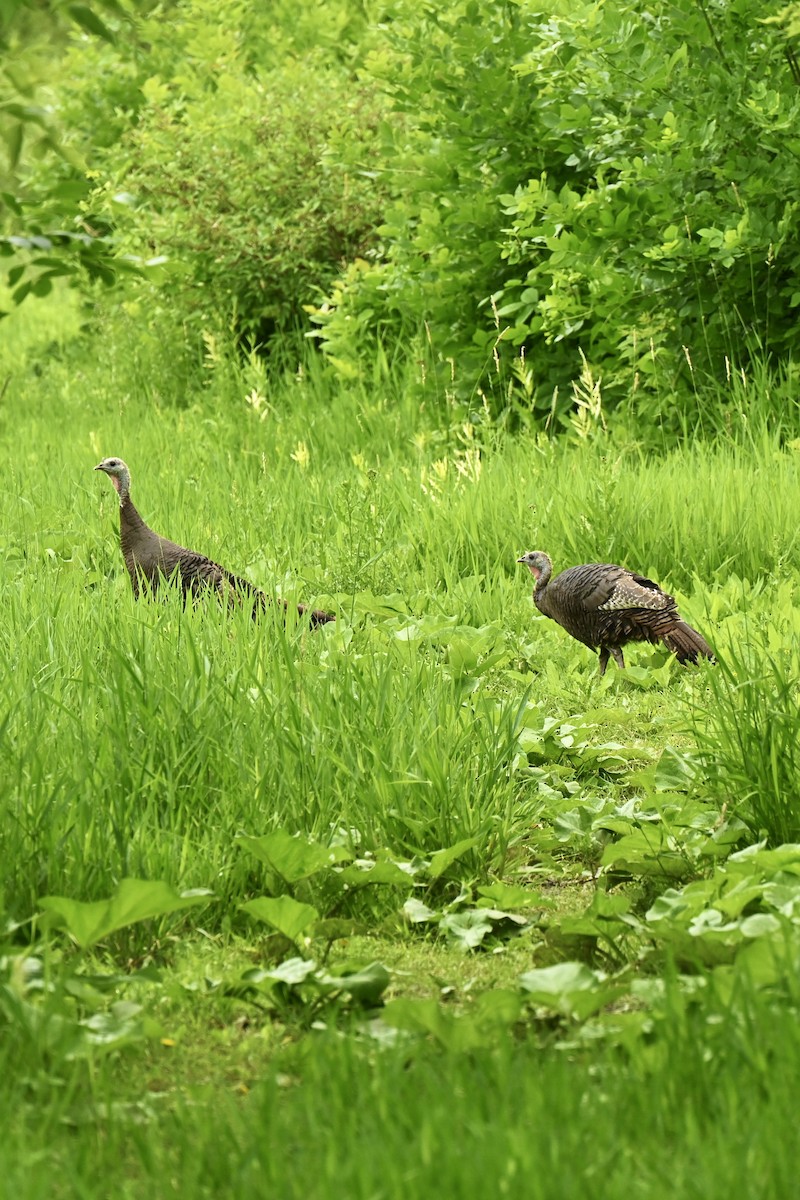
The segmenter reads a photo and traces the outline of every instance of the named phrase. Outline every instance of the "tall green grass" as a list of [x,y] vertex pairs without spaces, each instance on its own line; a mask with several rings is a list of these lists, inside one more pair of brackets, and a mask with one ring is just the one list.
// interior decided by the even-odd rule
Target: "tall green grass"
[[[43,892],[101,896],[125,873],[161,877],[184,886],[215,884],[223,896],[241,895],[249,877],[232,844],[235,833],[285,826],[324,840],[345,828],[366,847],[422,854],[474,834],[486,850],[486,867],[497,869],[530,818],[511,772],[516,714],[526,694],[563,715],[564,704],[545,668],[576,669],[582,695],[594,671],[589,653],[535,613],[516,556],[526,548],[546,548],[559,568],[584,560],[616,561],[646,571],[680,594],[685,614],[712,640],[738,609],[729,580],[787,576],[800,566],[797,524],[800,484],[797,455],[764,441],[760,455],[730,442],[696,445],[653,458],[605,439],[553,444],[528,435],[513,439],[464,422],[443,429],[401,389],[376,395],[332,384],[313,370],[271,381],[257,360],[241,363],[214,351],[201,386],[178,406],[157,401],[152,360],[148,382],[120,392],[119,380],[133,353],[124,331],[90,363],[81,344],[31,357],[27,371],[13,378],[6,398],[0,505],[1,692],[0,879],[12,912],[25,917]],[[156,530],[219,559],[274,594],[335,606],[337,624],[312,636],[269,615],[260,626],[208,604],[184,613],[179,601],[134,604],[117,544],[116,496],[92,469],[101,454],[127,457],[139,510]],[[498,670],[477,674],[468,691],[448,662],[447,638],[403,636],[404,626],[426,615],[474,630],[487,627],[500,659]],[[523,681],[502,671],[517,660],[533,667]]]
[[800,659],[798,652],[800,619],[789,587],[780,588],[784,602],[773,620],[760,629],[758,621],[744,622],[737,638],[726,639],[718,674],[709,678],[709,697],[694,710],[694,734],[702,757],[709,791],[719,805],[737,814],[747,825],[756,839],[767,837],[771,845],[800,842]]

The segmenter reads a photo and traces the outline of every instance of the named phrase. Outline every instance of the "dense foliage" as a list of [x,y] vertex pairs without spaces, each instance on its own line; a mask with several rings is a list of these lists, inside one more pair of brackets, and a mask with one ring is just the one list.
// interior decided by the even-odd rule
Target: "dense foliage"
[[[263,21],[257,29],[249,6],[239,2],[224,7],[196,2],[177,6],[166,24],[160,12],[138,26],[147,48],[103,45],[96,65],[106,83],[92,99],[92,115],[102,122],[102,106],[111,107],[120,77],[127,80],[126,127],[119,130],[119,144],[104,144],[98,151],[101,174],[109,177],[92,202],[116,228],[122,244],[135,254],[144,246],[167,261],[161,291],[197,329],[229,325],[261,345],[301,324],[304,304],[324,294],[343,264],[368,251],[382,216],[382,194],[367,166],[375,159],[382,107],[373,87],[359,84],[345,60],[322,43],[300,54],[285,39],[269,44]],[[70,105],[78,121],[89,91],[85,64],[76,63],[83,84],[73,88]]]
[[779,33],[762,22],[763,8],[755,2],[706,6],[687,1],[667,4],[582,4],[546,11],[531,1],[482,5],[464,1],[442,7],[406,10],[404,24],[391,29],[389,49],[369,66],[413,127],[396,139],[384,163],[397,195],[386,221],[387,259],[370,270],[352,270],[336,294],[333,309],[319,313],[325,344],[337,358],[358,356],[361,311],[378,312],[377,295],[407,323],[427,321],[440,354],[470,360],[477,375],[499,340],[511,350],[524,349],[542,407],[549,406],[553,392],[578,375],[581,351],[614,398],[643,391],[642,412],[656,413],[676,386],[694,387],[702,374],[720,378],[746,363],[754,350],[789,359],[799,293],[797,282],[797,82]]
[[[138,269],[141,259],[118,255],[108,224],[87,211],[86,203],[93,189],[91,144],[73,135],[59,118],[62,97],[54,91],[54,62],[64,57],[69,39],[77,30],[86,45],[90,39],[113,41],[114,35],[96,8],[61,0],[9,0],[0,9],[0,212],[0,255],[9,260],[7,279],[12,304],[19,304],[30,295],[42,298],[50,293],[56,280],[63,278],[84,289],[99,280],[112,285],[121,276]],[[120,32],[130,32],[128,0],[102,0],[102,9],[111,11]]]
[[[353,41],[365,23],[338,8],[314,22],[311,10],[300,19],[277,5],[261,16],[243,1],[220,7],[200,1],[166,7],[116,9],[100,36],[75,38],[64,63],[64,81],[54,103],[52,157],[13,158],[21,183],[4,198],[13,215],[1,250],[29,252],[9,276],[18,303],[30,292],[46,294],[55,275],[73,270],[64,253],[76,244],[88,274],[113,283],[117,272],[144,274],[162,299],[150,312],[154,321],[169,316],[195,329],[231,327],[255,343],[290,334],[304,319],[303,304],[322,295],[344,263],[368,250],[382,215],[382,193],[372,172],[382,108],[373,86],[359,83],[352,70]],[[65,197],[77,210],[72,223],[62,218]],[[107,252],[110,237],[117,249],[113,260]]]
[[[798,67],[785,31],[752,0],[727,3],[582,4],[544,9],[534,0],[419,5],[402,0],[364,6],[272,6],[268,15],[242,0],[219,9],[207,0],[181,0],[168,9],[112,11],[95,36],[85,27],[69,54],[50,124],[58,123],[62,156],[18,163],[29,189],[6,194],[16,234],[32,215],[19,201],[82,196],[83,253],[90,266],[89,235],[114,236],[119,266],[139,265],[158,294],[151,319],[176,318],[196,331],[225,325],[274,350],[312,315],[315,335],[338,372],[358,376],[420,335],[431,365],[450,364],[455,394],[466,398],[480,388],[500,410],[516,395],[543,417],[570,408],[581,372],[602,387],[607,407],[625,398],[637,413],[668,422],[675,392],[697,397],[709,378],[724,379],[758,361],[788,367],[799,291],[797,252]],[[31,276],[16,264],[12,281],[24,290],[58,271],[58,238]],[[99,274],[109,280],[114,269],[104,258]]]

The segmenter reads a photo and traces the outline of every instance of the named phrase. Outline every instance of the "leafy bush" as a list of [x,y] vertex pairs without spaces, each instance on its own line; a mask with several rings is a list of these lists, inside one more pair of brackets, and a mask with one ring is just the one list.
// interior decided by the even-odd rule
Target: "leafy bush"
[[[459,375],[471,384],[491,360],[491,309],[488,300],[509,273],[500,260],[498,197],[527,180],[532,162],[541,170],[534,93],[511,73],[525,25],[521,7],[495,3],[484,6],[461,0],[443,7],[420,7],[403,2],[395,6],[395,21],[387,28],[385,45],[367,60],[365,71],[383,88],[403,120],[390,133],[381,170],[392,196],[381,231],[386,246],[385,261],[364,265],[341,280],[326,304],[314,314],[324,348],[353,372],[373,351],[374,341],[396,334],[404,339],[427,324],[433,348],[440,359],[458,359]],[[489,331],[489,337],[472,338],[477,329]]]
[[[141,6],[131,22],[116,10],[98,38],[83,29],[66,54],[51,121],[61,138],[62,158],[26,164],[26,196],[62,194],[72,203],[79,230],[113,237],[119,267],[167,259],[154,280],[163,302],[151,308],[151,317],[227,324],[256,342],[303,321],[302,305],[318,298],[349,260],[369,250],[382,214],[382,192],[370,173],[383,109],[375,88],[354,78],[369,24],[365,9],[352,14],[346,4],[275,4],[267,12],[243,0],[232,0],[221,9],[209,0],[182,0],[165,13]],[[15,242],[0,252],[53,250]]]
[[395,196],[384,225],[388,263],[348,277],[319,316],[325,345],[357,362],[360,346],[348,340],[353,315],[376,310],[358,297],[382,289],[402,326],[427,324],[439,355],[458,359],[476,373],[524,345],[541,413],[550,408],[554,387],[569,405],[569,382],[580,372],[582,350],[611,400],[640,393],[649,409],[680,382],[695,390],[707,374],[721,379],[755,350],[788,359],[798,303],[795,138],[800,101],[781,35],[762,21],[762,8],[752,0],[708,9],[687,0],[668,5],[580,6],[546,15],[536,0],[482,5],[462,0],[443,11],[401,4],[387,50],[368,65],[408,123],[387,154],[386,174]]
[[[88,31],[102,39],[114,36],[95,10],[87,5],[65,5],[56,0],[15,0],[0,11],[0,245],[0,257],[5,258],[12,303],[19,304],[30,294],[41,297],[50,293],[55,279],[64,278],[73,285],[86,283],[87,279],[115,282],[118,272],[132,270],[132,262],[118,262],[105,228],[88,222],[79,205],[92,190],[81,154],[64,134],[54,103],[54,62],[74,30]],[[125,13],[124,3],[114,0],[118,23]],[[108,120],[98,123],[98,129],[105,130]]]
[[[382,110],[372,86],[358,84],[328,44],[298,51],[290,35],[244,3],[229,4],[222,12],[207,0],[190,0],[175,7],[168,26],[154,18],[141,24],[139,49],[94,46],[95,64],[106,69],[81,75],[66,106],[71,126],[87,131],[109,101],[125,126],[114,143],[99,147],[100,178],[93,205],[116,229],[123,249],[169,259],[163,282],[170,308],[203,324],[220,319],[255,341],[292,328],[302,317],[302,306],[320,294],[349,260],[368,251],[382,212],[382,195],[365,168],[373,155]],[[335,30],[343,34],[340,52],[349,45],[336,7],[320,25],[321,41],[331,43]],[[122,71],[108,72],[122,57]]]
[[653,391],[701,371],[721,379],[727,364],[742,365],[755,347],[787,356],[793,339],[797,293],[795,170],[791,154],[784,153],[785,135],[800,115],[795,82],[786,68],[781,40],[758,25],[761,9],[747,3],[718,10],[709,26],[701,5],[657,6],[646,22],[635,4],[574,20],[554,19],[539,27],[537,43],[516,68],[522,77],[548,81],[540,92],[539,118],[559,159],[557,171],[546,171],[500,201],[511,222],[501,251],[506,261],[526,269],[504,285],[498,304],[512,344],[542,340],[555,364],[580,347],[604,371],[607,385]]
[[146,239],[154,253],[163,254],[183,270],[169,279],[170,291],[182,293],[181,303],[207,321],[213,310],[232,320],[236,328],[259,339],[290,329],[302,316],[302,306],[329,285],[343,264],[368,251],[381,213],[381,194],[359,166],[368,158],[379,114],[369,92],[324,66],[310,78],[308,62],[272,74],[266,82],[231,73],[219,79],[219,91],[185,100],[165,84],[153,83],[148,91],[152,102],[126,140],[129,164],[117,174],[112,189],[135,195],[136,202],[119,213],[116,221],[134,247]]
[[[180,0],[168,9],[112,5],[96,37],[85,5],[69,7],[83,29],[67,58],[51,125],[62,139],[61,166],[42,165],[39,192],[81,211],[59,226],[95,239],[80,269],[111,279],[110,244],[140,260],[167,258],[150,318],[230,325],[256,343],[292,329],[311,313],[319,340],[338,371],[367,378],[400,348],[439,372],[449,395],[489,392],[493,408],[561,420],[581,394],[580,374],[609,408],[622,399],[669,433],[693,424],[707,378],[728,380],[754,360],[789,368],[796,308],[800,302],[795,159],[800,70],[784,34],[753,0],[713,7],[688,1],[575,6],[544,12],[538,0],[460,0],[425,7],[403,0],[275,2],[267,12],[246,0]],[[38,265],[44,278],[13,278],[18,299],[30,283],[44,292],[66,256],[52,237]],[[675,390],[694,400],[676,419]],[[86,199],[87,172],[97,186]]]

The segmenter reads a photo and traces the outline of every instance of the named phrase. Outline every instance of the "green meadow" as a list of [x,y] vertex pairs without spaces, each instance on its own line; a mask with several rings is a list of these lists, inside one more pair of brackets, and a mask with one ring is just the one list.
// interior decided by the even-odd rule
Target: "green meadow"
[[[788,1200],[797,1194],[796,1099],[800,1060],[800,404],[798,400],[800,4],[463,0],[5,0],[0,26],[0,1200],[483,1200],[484,1196],[530,1200]],[[716,661],[683,668],[664,647],[636,643],[601,677],[596,655],[537,610],[522,553],[545,550],[557,571],[582,563],[619,564],[657,581],[713,648]],[[213,559],[275,599],[257,617],[210,594],[187,604],[173,585],[135,601],[119,546],[119,498],[97,463],[114,455],[130,465],[133,502],[153,531]],[[298,603],[336,614],[317,630],[297,616]]]
[[[2,964],[3,1172],[13,1196],[473,1195],[487,1189],[533,1196],[726,1196],[747,1177],[750,1196],[790,1195],[800,903],[797,682],[800,461],[790,428],[769,422],[755,387],[728,397],[731,420],[713,437],[659,450],[591,426],[552,440],[532,430],[504,433],[480,413],[452,412],[402,372],[369,386],[335,383],[313,360],[282,375],[212,345],[199,364],[170,363],[122,317],[89,341],[67,295],[23,307],[6,320],[2,366],[0,870],[5,926]],[[628,647],[628,670],[598,677],[595,657],[532,607],[530,577],[514,560],[527,548],[548,549],[557,565],[617,560],[658,578],[716,649],[718,665],[687,669],[649,645]],[[276,596],[332,608],[337,622],[313,632],[276,606],[259,623],[210,601],[185,609],[179,594],[135,603],[118,546],[116,495],[94,464],[111,453],[129,461],[136,505],[155,530],[214,557]]]

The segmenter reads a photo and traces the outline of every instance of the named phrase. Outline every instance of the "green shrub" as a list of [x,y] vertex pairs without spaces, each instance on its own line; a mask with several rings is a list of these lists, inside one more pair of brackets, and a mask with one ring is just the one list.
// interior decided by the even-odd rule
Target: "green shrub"
[[461,0],[440,10],[400,3],[386,51],[368,65],[407,123],[387,152],[385,172],[395,197],[384,224],[387,264],[346,277],[319,317],[323,344],[356,362],[364,342],[349,341],[353,314],[375,312],[369,297],[378,287],[390,299],[398,328],[427,324],[435,349],[496,389],[495,407],[506,405],[508,373],[497,375],[496,360],[526,351],[538,411],[544,416],[559,388],[559,407],[569,407],[583,352],[610,402],[631,396],[653,414],[678,387],[697,392],[709,376],[721,381],[753,353],[786,360],[791,352],[798,292],[795,138],[800,100],[781,34],[765,23],[755,0],[708,9],[689,0],[668,4],[578,5],[545,14],[537,0],[482,5]]
[[501,249],[504,260],[523,269],[505,282],[497,303],[512,344],[543,343],[555,364],[580,347],[604,374],[606,391],[642,388],[646,394],[706,375],[722,380],[727,369],[747,363],[754,348],[788,358],[794,334],[797,287],[795,168],[792,152],[784,153],[786,136],[800,115],[797,89],[784,60],[782,39],[760,25],[761,7],[748,3],[716,9],[711,24],[702,5],[657,5],[645,21],[637,4],[548,21],[538,28],[536,42],[515,69],[539,90],[539,118],[557,163],[500,201],[511,222]]
[[379,114],[371,95],[329,68],[321,67],[311,79],[308,62],[272,74],[266,82],[235,75],[219,80],[224,99],[217,93],[184,102],[172,99],[165,85],[153,84],[152,103],[126,141],[131,158],[128,169],[119,173],[113,187],[134,194],[137,203],[117,219],[134,246],[146,239],[153,253],[167,256],[182,272],[170,276],[170,291],[177,290],[187,311],[207,321],[212,310],[230,319],[237,330],[260,340],[289,329],[302,318],[302,307],[329,285],[343,264],[368,252],[381,212],[381,195],[359,167],[369,154]]
[[[139,14],[133,26],[114,17],[112,35],[106,41],[81,35],[66,56],[57,89],[56,115],[68,153],[60,164],[32,165],[30,182],[50,187],[54,176],[81,201],[83,226],[113,235],[121,265],[128,259],[161,262],[150,271],[146,293],[151,321],[180,320],[195,330],[222,325],[257,343],[306,321],[303,305],[319,300],[345,265],[374,246],[383,209],[383,192],[372,173],[385,105],[373,84],[359,82],[355,73],[368,41],[366,8],[353,13],[346,4],[280,3],[265,8],[240,0],[220,6],[208,0],[184,0],[175,4]],[[94,191],[87,198],[87,177]]]
[[468,391],[492,360],[491,346],[475,333],[493,328],[489,299],[509,272],[500,259],[498,196],[512,190],[528,177],[531,162],[538,162],[535,94],[511,72],[525,24],[520,6],[495,3],[483,6],[463,0],[444,6],[417,6],[403,2],[395,5],[395,19],[386,30],[384,46],[367,60],[365,71],[384,89],[402,122],[390,127],[381,172],[392,195],[381,231],[385,244],[385,260],[348,273],[316,314],[323,347],[352,373],[374,350],[370,332],[380,340],[396,331],[402,338],[425,329],[438,359],[458,361],[458,373]]

